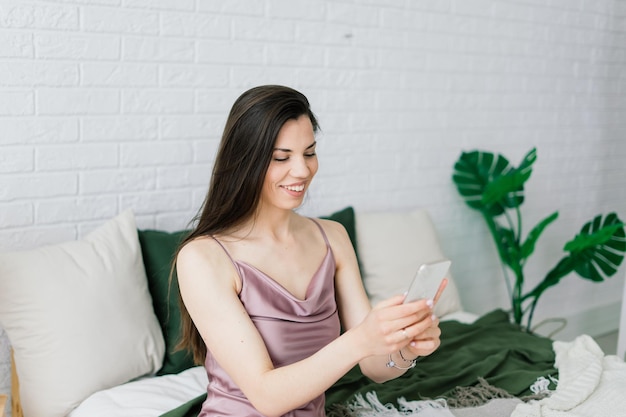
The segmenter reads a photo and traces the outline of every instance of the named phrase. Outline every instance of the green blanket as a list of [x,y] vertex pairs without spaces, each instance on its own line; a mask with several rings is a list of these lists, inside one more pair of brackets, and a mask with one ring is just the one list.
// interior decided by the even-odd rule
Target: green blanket
[[[454,396],[455,387],[467,387],[477,385],[481,377],[491,385],[505,390],[516,397],[532,394],[529,388],[539,377],[557,376],[557,372],[553,365],[555,356],[552,346],[552,340],[520,331],[519,327],[510,323],[506,311],[496,310],[483,316],[470,325],[452,321],[446,321],[439,323],[442,331],[440,348],[430,356],[421,359],[416,367],[400,377],[382,384],[377,384],[362,375],[358,367],[354,368],[330,388],[326,393],[326,406],[328,410],[333,404],[350,402],[356,394],[364,394],[374,390],[382,403],[390,403],[396,405],[396,399],[402,397],[411,400]],[[206,396],[204,393],[161,417],[196,417]]]

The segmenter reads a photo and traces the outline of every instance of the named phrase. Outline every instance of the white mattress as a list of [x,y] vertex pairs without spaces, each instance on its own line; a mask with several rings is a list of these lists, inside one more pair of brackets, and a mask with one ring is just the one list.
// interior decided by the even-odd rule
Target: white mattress
[[68,417],[156,417],[179,406],[188,401],[206,392],[208,380],[205,369],[199,366],[184,371],[179,374],[146,378],[127,383],[107,390],[100,391],[90,396],[68,415]]

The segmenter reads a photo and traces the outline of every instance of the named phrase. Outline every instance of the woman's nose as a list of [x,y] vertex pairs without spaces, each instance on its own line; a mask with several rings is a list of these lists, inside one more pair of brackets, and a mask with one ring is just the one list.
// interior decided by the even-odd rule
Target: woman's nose
[[307,162],[304,158],[292,158],[293,163],[291,169],[291,174],[296,177],[301,177],[299,178],[307,177],[310,173],[310,169]]

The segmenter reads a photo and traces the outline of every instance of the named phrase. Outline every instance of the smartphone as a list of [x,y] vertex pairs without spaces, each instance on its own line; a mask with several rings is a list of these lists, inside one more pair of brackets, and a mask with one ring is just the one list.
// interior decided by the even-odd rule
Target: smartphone
[[439,282],[444,278],[450,268],[451,262],[449,259],[425,264],[420,266],[413,279],[403,303],[407,303],[421,299],[431,297],[435,300],[439,298],[440,292],[444,290],[440,284],[439,290],[432,289],[433,294],[430,294],[431,289],[428,284]]

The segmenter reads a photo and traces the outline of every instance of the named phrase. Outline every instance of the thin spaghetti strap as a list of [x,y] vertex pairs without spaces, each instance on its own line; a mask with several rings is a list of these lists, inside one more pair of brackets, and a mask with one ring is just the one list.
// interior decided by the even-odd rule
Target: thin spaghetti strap
[[217,242],[220,247],[221,247],[228,257],[237,271],[239,271],[238,265],[237,264],[232,257],[228,251],[220,241],[213,236],[210,237]]
[[330,244],[328,240],[327,236],[324,230],[317,220],[313,218],[308,218],[311,220],[315,223],[321,232],[322,235],[327,247],[330,248]]

